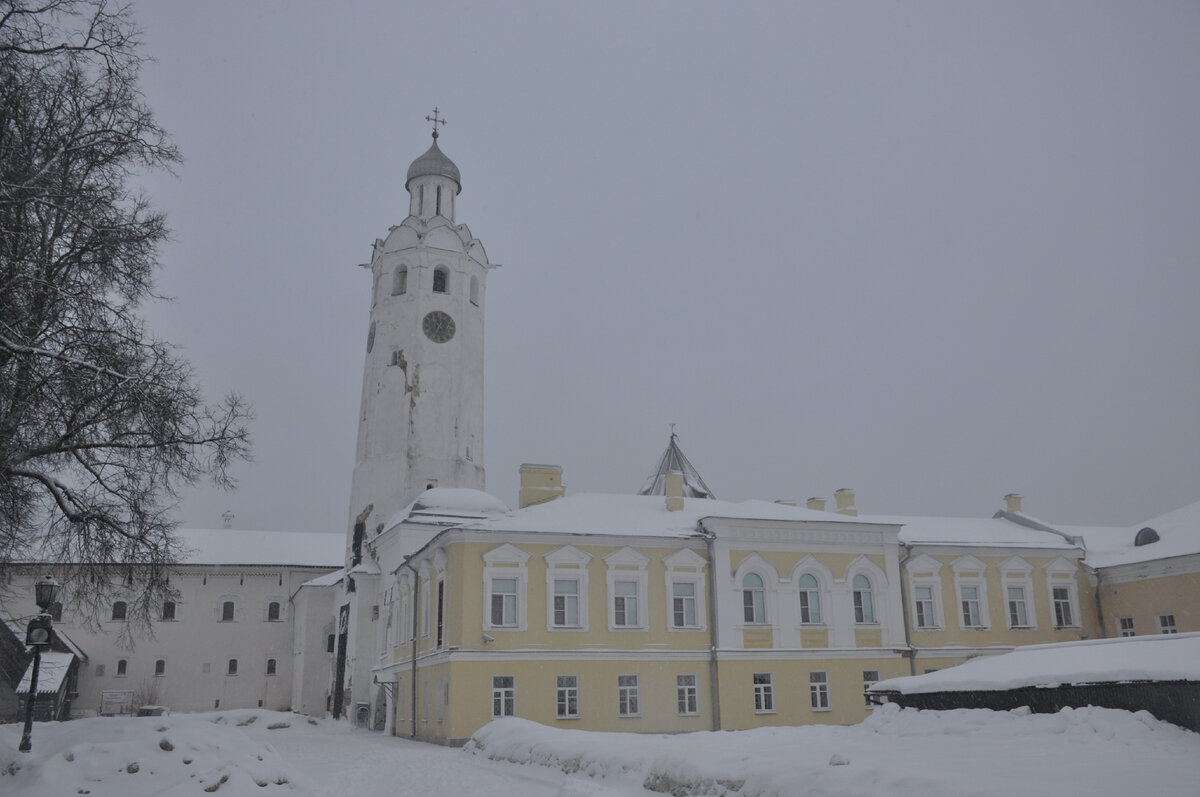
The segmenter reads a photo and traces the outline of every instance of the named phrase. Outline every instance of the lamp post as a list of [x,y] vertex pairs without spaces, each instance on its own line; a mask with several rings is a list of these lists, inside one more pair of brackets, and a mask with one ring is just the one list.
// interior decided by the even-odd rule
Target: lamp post
[[50,646],[53,636],[53,619],[49,611],[55,602],[60,585],[49,575],[35,585],[35,601],[41,610],[40,614],[32,619],[27,628],[26,645],[33,648],[34,655],[22,737],[18,747],[20,752],[31,752],[31,738],[34,704],[37,697],[37,687],[42,649]]

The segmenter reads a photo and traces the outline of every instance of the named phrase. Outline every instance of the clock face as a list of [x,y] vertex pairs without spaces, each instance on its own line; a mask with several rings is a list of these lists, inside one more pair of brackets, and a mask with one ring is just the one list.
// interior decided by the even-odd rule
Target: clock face
[[441,311],[432,311],[425,316],[422,323],[422,328],[427,337],[438,343],[448,342],[455,334],[455,323],[449,315]]

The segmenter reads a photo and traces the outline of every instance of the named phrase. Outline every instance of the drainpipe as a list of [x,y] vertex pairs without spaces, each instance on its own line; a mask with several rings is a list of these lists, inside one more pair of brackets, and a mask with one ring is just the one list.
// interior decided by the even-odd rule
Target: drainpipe
[[417,734],[417,687],[416,683],[417,673],[417,644],[418,636],[417,632],[419,589],[419,575],[417,570],[411,565],[411,556],[405,559],[403,566],[408,568],[413,574],[413,604],[411,627],[411,697],[410,702],[411,724],[411,737],[415,738]]
[[910,675],[916,675],[915,658],[915,650],[912,645],[906,584],[906,563],[912,557],[911,544],[900,543],[900,547],[905,550],[905,556],[899,561],[900,577],[900,588],[902,600],[902,612],[904,632],[910,667]]
[[1096,579],[1096,583],[1094,589],[1094,597],[1100,633],[1100,638],[1107,638],[1106,628],[1101,597],[1102,579],[1102,572],[1098,568],[1093,569]]
[[718,669],[717,652],[719,641],[716,598],[714,541],[716,535],[704,530],[709,563],[708,568],[710,644],[710,698],[712,705],[712,723],[714,731],[721,729],[719,696]]

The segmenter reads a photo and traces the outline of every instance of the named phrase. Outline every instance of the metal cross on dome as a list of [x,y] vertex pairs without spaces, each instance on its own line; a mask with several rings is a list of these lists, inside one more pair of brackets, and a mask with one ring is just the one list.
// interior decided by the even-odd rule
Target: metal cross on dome
[[434,127],[433,133],[432,135],[435,140],[438,136],[438,126],[440,125],[444,126],[448,121],[443,117],[438,118],[439,110],[435,105],[432,116],[428,115],[425,117],[426,121],[432,122]]

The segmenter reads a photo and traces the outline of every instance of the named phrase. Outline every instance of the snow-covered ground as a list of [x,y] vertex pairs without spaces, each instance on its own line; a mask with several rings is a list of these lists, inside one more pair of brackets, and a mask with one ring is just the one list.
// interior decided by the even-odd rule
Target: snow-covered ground
[[1094,708],[1061,711],[1054,715],[978,710],[923,712],[888,705],[860,725],[849,727],[812,726],[666,736],[601,733],[552,729],[519,719],[498,720],[483,728],[463,751],[351,730],[343,724],[257,709],[134,719],[101,718],[35,725],[33,753],[17,753],[20,725],[0,726],[0,793],[8,797],[137,797],[217,794],[232,797],[287,795],[298,797],[373,797],[489,795],[493,797],[614,797],[618,795],[685,794],[935,797],[1087,794],[1092,797],[1153,793],[1158,797],[1195,797],[1200,791],[1196,762],[1200,755],[1200,736],[1141,714]]

